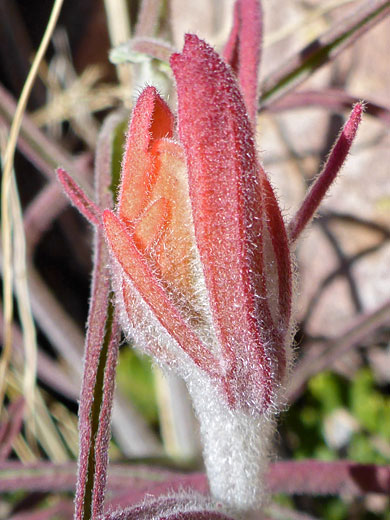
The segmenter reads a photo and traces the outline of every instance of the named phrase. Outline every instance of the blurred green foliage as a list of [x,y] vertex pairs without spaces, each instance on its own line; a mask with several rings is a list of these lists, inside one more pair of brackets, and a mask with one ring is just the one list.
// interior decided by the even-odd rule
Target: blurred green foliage
[[[347,459],[362,463],[390,464],[390,395],[376,383],[372,371],[368,368],[360,368],[351,381],[333,372],[322,372],[309,380],[305,394],[283,415],[281,423],[282,436],[285,440],[288,457],[297,459],[312,458],[327,460]],[[390,520],[390,505],[387,499],[388,510],[376,512],[368,511],[364,500],[343,500],[339,498],[318,497],[310,500],[312,511],[316,510],[318,518],[329,520],[340,520],[351,519],[368,520],[373,519]],[[340,410],[348,417],[354,425],[345,443],[337,448],[327,441],[325,426],[332,416]],[[298,505],[302,510],[302,503],[298,498]],[[285,504],[285,500],[278,499],[279,503]]]
[[128,124],[128,120],[126,117],[121,123],[117,125],[114,132],[112,144],[111,163],[111,178],[112,176],[111,190],[113,193],[114,201],[118,200],[117,199],[118,193],[117,193],[119,185],[121,170],[122,159],[125,147],[126,132]]
[[150,424],[156,424],[158,421],[158,412],[155,394],[154,379],[151,360],[146,356],[143,356],[130,347],[125,348],[120,351],[117,373],[117,383],[122,392],[127,395],[136,408]]
[[[356,372],[353,381],[349,381],[341,376],[331,372],[324,372],[317,375],[309,381],[305,395],[285,414],[282,420],[282,427],[288,439],[293,457],[298,459],[309,457],[331,460],[341,457],[364,463],[371,463],[388,464],[390,460],[390,452],[386,451],[386,446],[390,447],[390,397],[376,385],[372,372],[369,368],[363,368]],[[328,444],[324,432],[324,425],[331,415],[338,410],[344,410],[357,424],[356,431],[352,432],[348,443],[342,448],[343,454]]]
[[[289,457],[297,459],[312,458],[323,460],[337,460],[341,458],[367,463],[390,464],[390,424],[390,396],[376,384],[372,371],[368,368],[361,368],[352,381],[332,372],[323,372],[310,379],[305,394],[283,415],[281,423],[281,433],[286,443]],[[142,356],[130,348],[121,349],[118,370],[118,385],[129,397],[148,422],[154,425],[158,425],[158,415],[151,362],[146,356]],[[306,502],[310,502],[310,510],[320,518],[326,520],[369,520],[373,519],[390,520],[390,510],[376,513],[368,510],[363,500],[351,500],[332,497],[306,498],[302,501],[298,497],[296,506],[301,510],[305,509]],[[345,445],[336,448],[328,443],[324,425],[338,410],[343,410],[355,424]],[[293,508],[295,499],[280,494],[274,501],[284,506]]]

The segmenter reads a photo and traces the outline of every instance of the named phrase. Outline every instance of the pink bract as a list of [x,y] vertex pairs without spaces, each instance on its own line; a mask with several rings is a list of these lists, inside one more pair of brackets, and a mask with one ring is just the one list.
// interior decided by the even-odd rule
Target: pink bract
[[[113,257],[120,268],[115,270],[127,328],[137,337],[137,325],[129,315],[138,295],[149,306],[163,331],[158,336],[167,333],[195,364],[210,376],[221,388],[230,407],[265,412],[275,400],[276,392],[286,373],[286,338],[289,334],[292,292],[291,262],[287,234],[275,196],[264,171],[257,160],[253,132],[244,101],[231,70],[209,45],[192,35],[187,35],[183,53],[171,56],[171,65],[177,82],[179,113],[178,133],[181,146],[172,140],[172,115],[153,87],[148,87],[139,98],[133,113],[123,165],[117,213],[104,212],[104,226]],[[185,376],[189,368],[180,366],[169,342],[165,346],[148,337],[147,350],[156,358],[173,365]],[[202,287],[199,305],[194,305],[200,281]],[[179,185],[182,175],[187,177],[188,187]],[[201,338],[212,337],[212,346]]]

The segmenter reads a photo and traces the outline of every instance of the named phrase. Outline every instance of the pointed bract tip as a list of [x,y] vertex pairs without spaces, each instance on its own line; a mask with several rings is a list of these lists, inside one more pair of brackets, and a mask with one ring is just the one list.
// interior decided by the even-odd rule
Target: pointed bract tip
[[89,198],[83,190],[65,170],[59,167],[56,171],[58,180],[60,181],[66,194],[72,203],[84,216],[90,223],[98,227],[102,225],[100,208]]
[[170,109],[154,87],[148,86],[141,93],[133,109],[126,141],[126,150],[122,162],[119,197],[117,207],[119,217],[130,223],[139,216],[140,211],[144,208],[145,202],[148,195],[148,189],[153,181],[155,165],[155,158],[152,151],[154,143],[159,139],[173,137],[175,119]]
[[172,68],[181,58],[186,57],[190,57],[192,51],[197,50],[195,51],[203,50],[210,47],[206,42],[194,34],[186,33],[185,35],[183,49],[181,53],[175,53],[171,55],[170,60],[170,64]]
[[[133,113],[132,121],[134,126],[138,126],[144,129],[144,139],[149,144],[150,138],[155,139],[166,137],[173,137],[174,118],[172,113],[168,106],[154,86],[147,86],[141,93],[136,102]],[[147,128],[148,132],[145,131]]]
[[187,50],[188,49],[192,46],[194,45],[198,45],[200,43],[204,43],[202,44],[206,45],[206,43],[196,35],[192,33],[186,33],[185,36],[184,40],[184,44],[183,51]]
[[156,87],[151,85],[147,85],[143,90],[140,95],[139,97],[151,97],[152,99],[158,96],[158,93]]
[[140,102],[148,104],[153,104],[160,101],[160,100],[164,102],[165,103],[159,93],[156,87],[151,85],[148,85],[143,88],[137,99],[136,104]]
[[364,111],[365,107],[363,102],[357,102],[353,107],[352,111],[346,124],[344,128],[343,133],[345,137],[348,141],[352,141],[355,137],[357,132],[358,127],[361,121],[362,115]]

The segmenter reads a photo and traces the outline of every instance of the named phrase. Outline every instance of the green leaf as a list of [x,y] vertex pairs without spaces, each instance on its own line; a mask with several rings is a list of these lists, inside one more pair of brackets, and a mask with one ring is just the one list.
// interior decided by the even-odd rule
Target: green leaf
[[119,186],[121,170],[122,158],[124,150],[128,120],[126,118],[115,127],[112,143],[111,160],[111,183],[110,188],[113,194],[114,201],[118,200],[117,199],[117,194]]
[[118,386],[124,394],[128,395],[135,406],[148,422],[156,424],[158,421],[158,409],[155,394],[154,381],[152,369],[152,364],[149,358],[141,355],[130,348],[126,348],[121,350],[119,357],[120,361],[117,370],[117,380]]
[[374,380],[372,373],[367,367],[359,371],[356,375],[352,384],[350,396],[352,413],[366,430],[373,434],[378,434],[382,436],[388,441],[390,440],[390,397],[386,396],[375,389]]
[[313,396],[319,401],[320,405],[325,413],[329,413],[336,408],[340,407],[344,404],[343,391],[343,385],[341,379],[331,372],[323,372],[310,379],[308,386]]

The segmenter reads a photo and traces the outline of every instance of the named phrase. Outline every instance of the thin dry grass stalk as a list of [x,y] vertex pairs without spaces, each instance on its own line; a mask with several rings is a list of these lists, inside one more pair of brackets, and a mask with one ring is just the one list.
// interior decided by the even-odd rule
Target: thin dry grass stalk
[[51,14],[45,32],[22,91],[11,127],[8,144],[4,156],[4,164],[2,181],[1,208],[2,247],[3,261],[3,288],[4,310],[4,344],[2,357],[0,361],[0,411],[3,401],[5,388],[4,387],[5,375],[11,354],[12,344],[12,323],[13,313],[12,290],[12,254],[11,250],[12,230],[12,218],[10,214],[10,197],[13,174],[13,163],[17,140],[21,127],[23,115],[26,109],[28,98],[37,75],[40,63],[45,53],[57,22],[62,6],[63,0],[55,0]]

